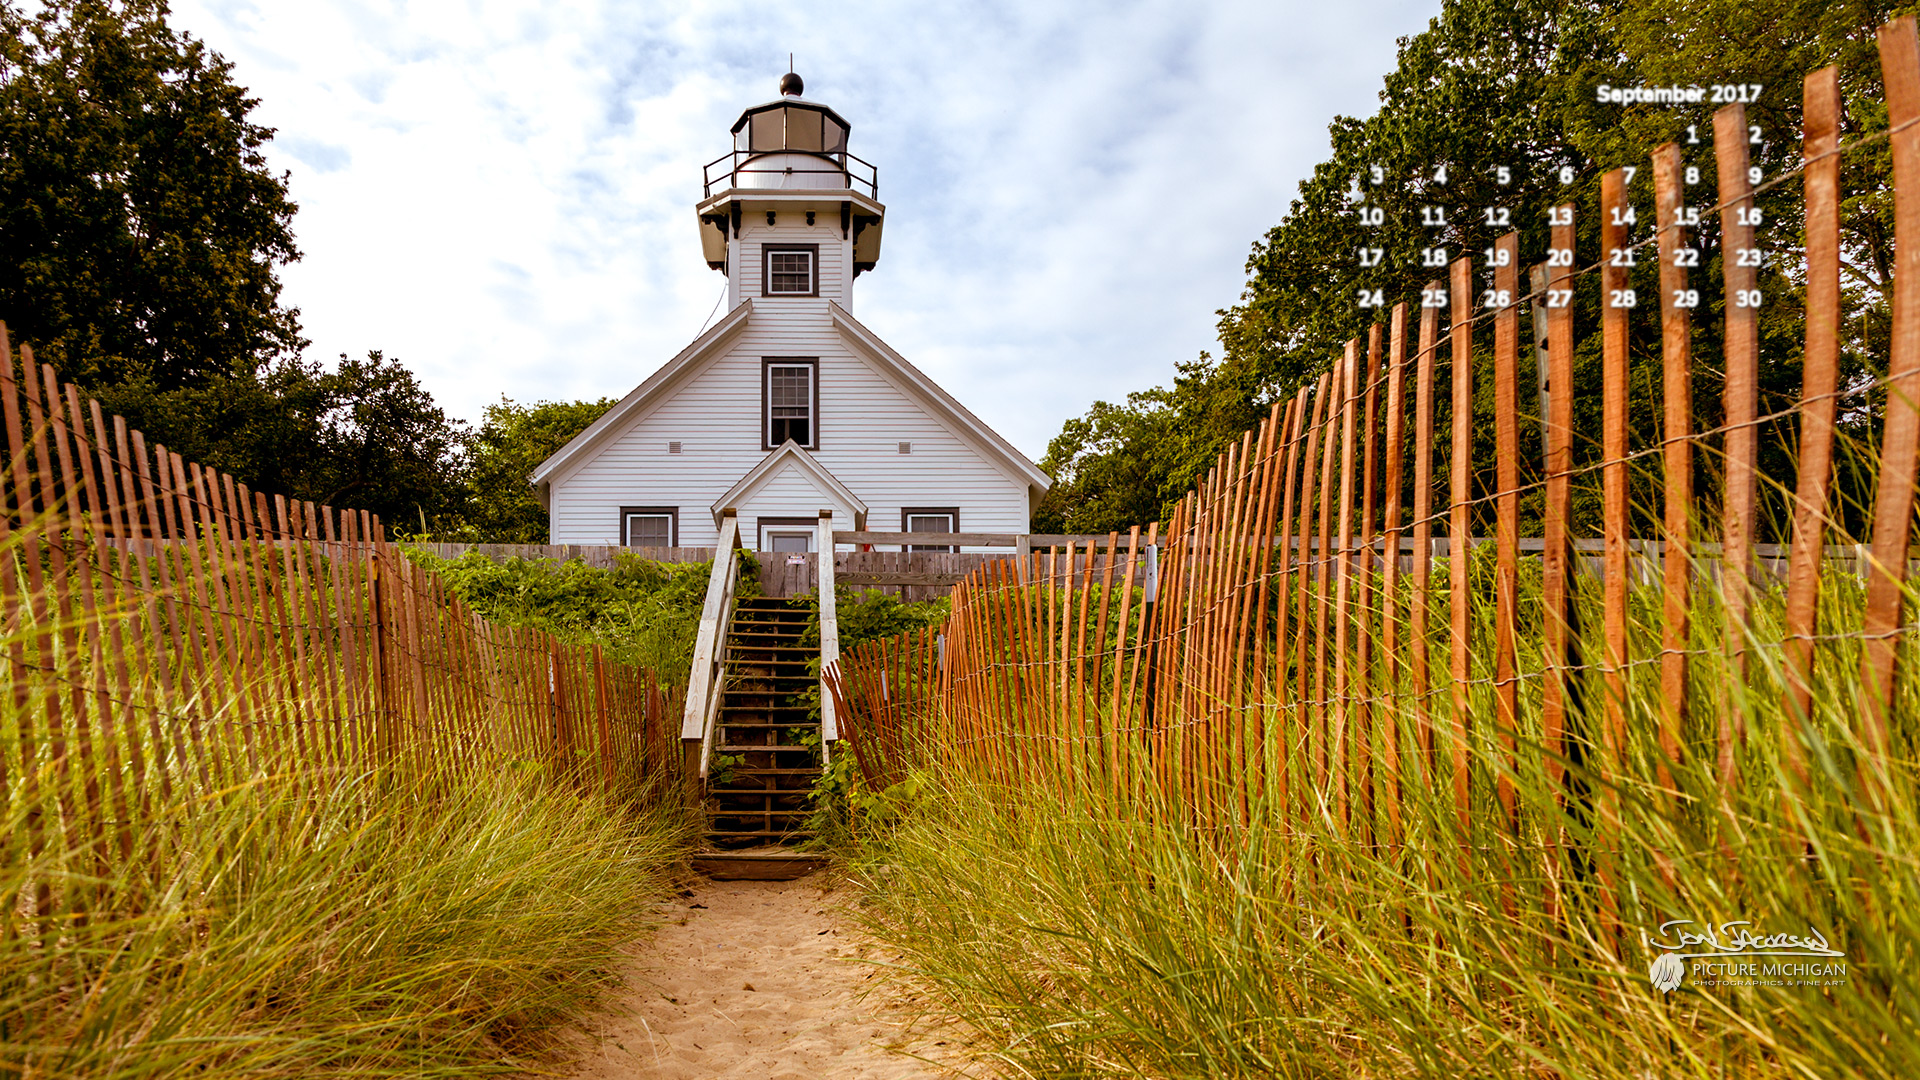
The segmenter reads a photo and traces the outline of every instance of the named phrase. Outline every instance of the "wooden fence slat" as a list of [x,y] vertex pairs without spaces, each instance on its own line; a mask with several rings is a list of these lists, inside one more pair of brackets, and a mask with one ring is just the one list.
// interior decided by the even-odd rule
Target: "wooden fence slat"
[[[1757,257],[1754,223],[1748,217],[1755,205],[1749,176],[1748,131],[1745,104],[1733,103],[1715,112],[1713,121],[1723,255],[1724,313],[1724,466],[1721,593],[1725,623],[1725,645],[1735,678],[1745,677],[1752,588],[1751,570],[1756,498],[1758,387],[1758,305],[1750,300],[1758,295]],[[1724,791],[1737,782],[1735,748],[1745,737],[1743,708],[1721,707],[1717,734],[1718,768]]]
[[1314,534],[1312,519],[1316,484],[1315,459],[1320,453],[1320,442],[1326,423],[1328,389],[1331,383],[1331,373],[1323,373],[1315,384],[1313,398],[1314,410],[1302,466],[1302,488],[1297,565],[1299,576],[1296,592],[1296,719],[1297,733],[1292,737],[1303,746],[1302,766],[1311,770],[1304,792],[1318,791],[1319,770],[1323,767],[1322,746],[1314,731],[1314,722],[1317,712],[1312,703],[1311,669],[1308,664],[1311,633],[1308,617],[1313,578]]
[[[1409,663],[1409,693],[1414,700],[1416,735],[1424,783],[1432,789],[1437,777],[1431,710],[1429,663],[1430,655],[1429,617],[1431,596],[1433,466],[1435,363],[1439,342],[1440,303],[1422,302],[1416,364],[1413,505],[1413,551],[1410,569],[1412,583],[1408,619]],[[1426,297],[1436,297],[1444,292],[1445,282],[1434,279],[1424,290]]]
[[1338,749],[1330,742],[1334,736],[1326,663],[1328,648],[1329,615],[1334,593],[1332,585],[1333,562],[1332,503],[1337,426],[1345,407],[1347,382],[1337,362],[1329,376],[1329,401],[1326,436],[1323,444],[1319,484],[1320,497],[1317,524],[1317,544],[1314,575],[1316,595],[1314,633],[1314,689],[1313,693],[1316,784],[1315,792],[1323,805],[1332,794],[1333,770],[1338,765]]
[[[1291,694],[1288,609],[1294,569],[1298,560],[1298,534],[1294,512],[1298,465],[1307,422],[1308,386],[1303,383],[1296,393],[1289,408],[1287,447],[1282,476],[1280,514],[1276,527],[1279,561],[1274,618],[1273,665],[1269,683],[1271,698],[1278,707],[1268,734],[1274,771],[1270,788],[1282,830],[1289,828],[1289,745],[1298,717],[1298,699]],[[1263,592],[1262,607],[1267,606]]]
[[1894,218],[1893,321],[1878,481],[1874,498],[1871,558],[1864,617],[1860,680],[1866,697],[1859,734],[1872,770],[1883,770],[1896,684],[1895,677],[1913,511],[1916,467],[1920,465],[1920,127],[1920,45],[1913,16],[1903,16],[1880,28],[1878,39],[1891,133],[1895,199]]
[[1349,804],[1353,762],[1350,744],[1351,672],[1350,610],[1354,575],[1354,512],[1357,410],[1359,401],[1359,339],[1348,339],[1339,371],[1343,383],[1340,452],[1340,484],[1335,557],[1335,625],[1334,648],[1335,676],[1329,735],[1333,774],[1331,778],[1336,819],[1343,828],[1349,825],[1351,809]]
[[1375,831],[1372,745],[1376,724],[1372,676],[1374,627],[1376,620],[1374,593],[1375,510],[1377,491],[1378,405],[1383,325],[1375,321],[1370,327],[1364,369],[1360,382],[1364,386],[1361,503],[1359,514],[1359,553],[1354,605],[1353,630],[1356,637],[1354,688],[1354,747],[1359,809],[1365,839],[1371,840]]
[[1803,141],[1807,310],[1800,415],[1799,457],[1786,597],[1784,661],[1792,727],[1780,741],[1783,761],[1790,774],[1803,784],[1807,779],[1802,729],[1811,719],[1817,609],[1828,516],[1836,401],[1840,311],[1839,222],[1839,153],[1840,103],[1837,67],[1830,66],[1807,76],[1803,87]]
[[1543,635],[1542,728],[1546,772],[1558,800],[1562,792],[1566,751],[1563,741],[1571,680],[1570,649],[1576,633],[1571,621],[1572,556],[1569,535],[1571,520],[1571,471],[1573,467],[1573,374],[1574,340],[1573,308],[1576,237],[1574,203],[1565,203],[1550,212],[1550,247],[1558,256],[1549,260],[1546,304],[1547,414],[1543,419],[1546,441],[1543,468],[1546,476],[1543,512]]
[[1681,154],[1678,145],[1668,142],[1652,154],[1656,206],[1662,336],[1663,451],[1665,499],[1663,621],[1661,669],[1661,745],[1665,760],[1659,780],[1664,790],[1674,786],[1670,768],[1681,762],[1688,693],[1691,586],[1692,442],[1691,304],[1682,304],[1688,289],[1688,274],[1678,255],[1687,244],[1681,216],[1685,210]]
[[1496,308],[1494,319],[1494,375],[1496,454],[1496,550],[1494,640],[1495,730],[1505,753],[1505,766],[1496,782],[1497,796],[1505,814],[1504,826],[1510,836],[1518,831],[1518,811],[1514,775],[1517,765],[1518,727],[1518,692],[1517,657],[1519,449],[1518,429],[1519,275],[1518,233],[1510,232],[1498,238],[1494,246],[1494,291],[1507,297],[1509,302]]
[[[1631,241],[1623,213],[1629,208],[1624,168],[1603,174],[1601,186],[1601,313],[1603,344],[1603,426],[1604,644],[1605,706],[1602,727],[1599,796],[1603,836],[1618,836],[1619,797],[1615,782],[1622,777],[1627,728],[1628,598],[1630,581],[1628,440],[1629,402],[1629,311],[1623,299],[1631,277],[1623,262]],[[1619,882],[1618,852],[1604,849],[1596,853],[1604,936],[1616,938],[1619,924],[1618,896]]]
[[1463,257],[1451,263],[1452,437],[1450,477],[1451,515],[1448,542],[1450,584],[1453,769],[1456,820],[1463,856],[1470,841],[1468,740],[1469,736],[1471,659],[1469,655],[1472,468],[1473,422],[1472,373],[1472,300],[1473,280],[1471,259]]
[[1383,514],[1384,552],[1381,597],[1379,608],[1383,693],[1387,701],[1380,733],[1388,846],[1397,846],[1403,834],[1400,817],[1401,787],[1400,763],[1401,737],[1400,711],[1394,698],[1403,693],[1399,687],[1401,639],[1399,605],[1402,497],[1405,431],[1406,303],[1394,306],[1390,318],[1384,445],[1384,476],[1385,504]]

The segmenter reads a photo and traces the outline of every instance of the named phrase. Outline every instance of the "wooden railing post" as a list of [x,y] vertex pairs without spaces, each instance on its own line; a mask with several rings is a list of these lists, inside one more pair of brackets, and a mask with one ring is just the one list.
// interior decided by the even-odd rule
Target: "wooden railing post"
[[723,689],[719,671],[731,609],[733,581],[738,565],[739,523],[736,508],[727,507],[723,515],[690,672],[682,724],[683,774],[689,805],[700,800],[700,781],[705,774],[709,730]]
[[[839,658],[839,642],[837,626],[837,600],[835,588],[835,544],[831,509],[820,509],[817,531],[817,590],[819,619],[820,669],[823,674]],[[823,770],[829,763],[830,745],[839,738],[834,700],[823,680],[821,684],[821,763]]]

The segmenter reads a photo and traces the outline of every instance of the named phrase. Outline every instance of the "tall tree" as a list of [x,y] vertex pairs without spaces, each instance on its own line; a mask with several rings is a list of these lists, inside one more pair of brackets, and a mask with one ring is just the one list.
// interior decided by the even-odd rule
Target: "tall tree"
[[273,133],[249,119],[256,102],[231,78],[231,66],[198,41],[167,26],[163,0],[0,0],[0,318],[47,361],[90,389],[140,379],[163,391],[254,373],[269,360],[296,355],[303,346],[296,312],[281,303],[276,268],[297,259],[285,176],[272,174],[260,149]]
[[499,403],[487,406],[474,444],[466,527],[461,535],[480,542],[546,544],[548,537],[548,513],[539,503],[529,480],[534,469],[616,404],[616,399],[604,398],[597,401],[549,402],[521,405],[503,397]]

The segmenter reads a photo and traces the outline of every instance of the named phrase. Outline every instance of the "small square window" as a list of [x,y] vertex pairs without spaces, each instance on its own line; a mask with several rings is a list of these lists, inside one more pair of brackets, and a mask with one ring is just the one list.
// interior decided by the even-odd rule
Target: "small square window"
[[818,296],[817,266],[818,258],[817,245],[805,245],[778,246],[770,245],[764,249],[764,281],[763,296]]
[[912,442],[908,441],[900,441],[898,444],[898,453],[904,455],[912,453]]
[[681,441],[676,440],[668,442],[668,453],[673,454],[680,454],[683,450],[683,445]]
[[[958,517],[957,508],[904,508],[902,514],[902,531],[908,533],[958,533]],[[959,548],[947,545],[910,545],[905,549],[911,552],[957,552]]]
[[663,507],[623,507],[621,512],[623,545],[631,547],[672,547],[677,545],[677,508]]

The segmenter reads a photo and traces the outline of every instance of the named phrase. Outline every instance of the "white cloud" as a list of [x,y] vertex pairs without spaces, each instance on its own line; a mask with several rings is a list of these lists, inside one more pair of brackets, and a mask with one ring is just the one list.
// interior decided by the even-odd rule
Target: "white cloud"
[[1249,244],[1282,215],[1299,181],[1326,152],[1326,125],[1335,113],[1371,113],[1398,36],[1423,30],[1436,0],[1357,5],[1247,3],[671,4],[576,0],[560,3],[376,3],[369,0],[178,0],[172,21],[223,53],[260,102],[256,119],[279,130],[268,157],[291,174],[302,260],[282,276],[318,356],[378,348],[405,361],[451,412],[472,419],[501,393],[522,401],[622,395],[693,338],[724,285],[702,262],[693,214],[703,164],[729,148],[728,126],[743,108],[771,99],[790,50],[813,98],[832,105],[853,123],[851,150],[877,165],[889,222],[882,264],[855,286],[858,316],[1035,458],[1066,416],[1170,378],[1175,362],[1214,348],[1214,311],[1237,298]]

